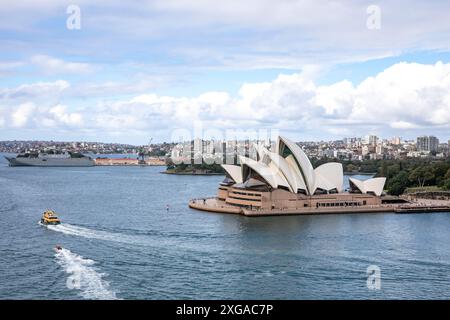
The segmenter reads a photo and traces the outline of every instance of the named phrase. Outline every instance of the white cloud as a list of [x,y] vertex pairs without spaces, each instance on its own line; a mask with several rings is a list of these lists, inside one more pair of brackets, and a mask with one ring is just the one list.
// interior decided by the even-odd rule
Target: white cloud
[[189,125],[196,121],[203,121],[206,126],[247,127],[268,126],[293,130],[300,132],[319,131],[321,126],[333,133],[342,132],[352,132],[363,134],[361,127],[369,127],[403,129],[411,129],[423,127],[450,127],[450,64],[425,65],[413,63],[399,63],[385,70],[374,77],[368,78],[356,87],[346,80],[327,86],[317,86],[310,80],[301,74],[281,75],[271,82],[244,84],[239,91],[238,97],[233,98],[225,92],[209,92],[194,98],[180,98],[151,95],[142,95],[127,101],[117,102],[103,110],[117,118],[122,114],[127,116],[126,121],[121,123],[122,127],[127,124],[144,128],[158,127],[158,119],[163,119],[162,124],[170,120],[172,127]]
[[33,112],[36,108],[34,104],[32,103],[26,103],[21,105],[13,112],[11,116],[12,122],[12,126],[20,128],[26,125],[29,119]]
[[409,122],[403,121],[393,121],[395,122],[391,122],[390,125],[392,128],[399,129],[412,129],[417,128],[419,127],[415,124]]
[[67,112],[67,107],[62,105],[58,105],[56,106],[51,108],[48,112],[49,114],[53,116],[55,121],[59,122],[61,124],[69,126],[80,126],[82,123],[83,118],[81,114],[80,113],[72,112],[74,113]]
[[[97,2],[82,0],[77,1],[82,13],[82,30],[78,33],[68,33],[63,22],[58,28],[52,21],[64,21],[65,9],[72,2],[51,0],[35,2],[27,0],[10,2],[0,13],[0,29],[15,32],[13,39],[3,46],[12,53],[19,53],[26,56],[36,52],[54,52],[55,48],[63,54],[72,53],[114,65],[119,61],[128,60],[138,52],[139,62],[155,61],[171,70],[178,70],[180,65],[194,67],[275,68],[297,68],[306,64],[328,64],[361,61],[415,51],[436,50],[448,50],[450,41],[449,5],[448,1],[394,1],[380,0],[375,3],[381,8],[381,29],[376,31],[366,29],[367,7],[372,3],[358,0],[346,1],[283,0],[275,3],[271,0],[235,0],[221,1],[199,0],[155,0],[124,2],[117,1]],[[62,62],[46,56],[36,56],[36,62],[57,73],[60,65],[71,73],[81,69],[89,72],[93,67],[74,62]]]
[[410,123],[409,127],[423,125],[449,125],[448,118],[437,117],[438,114],[448,114],[450,110],[450,65],[439,62],[434,65],[427,65],[415,63],[398,63],[380,73],[376,76],[368,78],[355,88],[354,101],[350,117],[356,120],[377,122],[381,123],[390,121],[402,124]]
[[43,128],[52,128],[63,131],[72,128],[80,128],[83,124],[83,114],[76,112],[70,112],[68,107],[60,104],[49,107],[44,105],[37,106],[34,102],[27,102],[16,106],[18,107],[6,106],[0,107],[0,126],[3,126],[11,128],[30,129],[34,131],[38,136]]
[[13,101],[30,99],[47,98],[54,96],[59,96],[63,91],[67,89],[71,85],[66,81],[62,80],[58,80],[53,82],[38,82],[30,84],[24,84],[14,88],[10,88],[0,89],[0,101],[4,101],[4,103],[8,101]]
[[[163,96],[152,94],[143,94],[127,99],[111,101],[101,101],[76,110],[58,103],[42,105],[38,108],[32,103],[34,95],[30,95],[29,103],[0,109],[4,118],[10,113],[12,121],[10,125],[18,127],[30,126],[39,133],[39,124],[52,127],[56,131],[74,127],[99,134],[124,135],[134,134],[144,136],[158,131],[166,138],[171,137],[171,131],[177,128],[192,129],[194,123],[202,123],[204,128],[213,129],[250,129],[269,128],[293,131],[300,140],[304,135],[320,138],[327,134],[345,134],[364,135],[369,131],[385,133],[394,132],[401,135],[404,130],[411,132],[421,129],[428,130],[431,135],[436,130],[450,130],[450,65],[439,62],[433,65],[410,63],[398,63],[386,69],[373,77],[369,77],[356,86],[346,80],[325,86],[318,86],[305,74],[280,75],[271,82],[257,83],[246,83],[241,87],[237,96],[233,97],[227,92],[206,92],[194,98]],[[11,92],[31,91],[40,85],[31,84],[14,89],[7,89]],[[67,83],[60,83],[57,87],[71,89]],[[11,104],[15,100],[11,99],[7,100]]]
[[35,55],[30,58],[31,63],[37,66],[43,73],[48,74],[85,74],[93,72],[96,68],[92,65],[87,63],[75,62],[71,62],[65,61],[61,59],[56,58],[45,55]]
[[20,67],[24,65],[24,62],[22,61],[3,61],[5,62],[0,62],[0,71],[14,69]]

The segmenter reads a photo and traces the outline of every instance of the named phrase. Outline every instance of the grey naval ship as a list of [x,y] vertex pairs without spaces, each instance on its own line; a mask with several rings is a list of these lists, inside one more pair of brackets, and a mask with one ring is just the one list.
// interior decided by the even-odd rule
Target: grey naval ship
[[17,157],[5,157],[8,161],[10,166],[26,166],[49,167],[87,167],[94,166],[95,164],[94,160],[91,158],[78,153],[65,152],[65,153],[56,154],[42,153],[25,153],[17,155]]

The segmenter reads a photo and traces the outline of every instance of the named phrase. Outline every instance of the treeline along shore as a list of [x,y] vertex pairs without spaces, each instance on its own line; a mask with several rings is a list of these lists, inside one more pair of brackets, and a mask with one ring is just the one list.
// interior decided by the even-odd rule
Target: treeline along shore
[[337,159],[329,159],[324,158],[320,159],[315,159],[312,161],[314,168],[324,163],[334,161],[341,162],[344,168],[344,172],[348,174],[354,173],[365,174],[373,173],[375,177],[387,177],[385,188],[388,193],[394,195],[400,195],[408,191],[431,191],[450,190],[450,158],[439,160],[427,158],[416,158],[397,160],[373,160],[353,161],[349,160],[341,161]]

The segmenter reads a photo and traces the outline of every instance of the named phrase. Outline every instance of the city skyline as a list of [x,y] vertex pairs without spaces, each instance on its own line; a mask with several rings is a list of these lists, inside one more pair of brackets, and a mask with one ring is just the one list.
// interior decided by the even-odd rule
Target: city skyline
[[[263,146],[273,148],[274,139],[246,139],[242,140],[232,139],[206,139],[196,138],[188,141],[163,143],[152,143],[151,139],[148,144],[139,146],[130,144],[76,141],[67,142],[59,141],[0,141],[0,152],[12,153],[37,152],[55,152],[59,153],[67,151],[84,153],[107,154],[144,154],[163,157],[170,157],[175,163],[186,162],[202,163],[203,161],[219,163],[232,161],[234,163],[237,154],[242,155],[249,155],[254,158],[258,149]],[[319,159],[323,158],[345,160],[380,160],[418,158],[429,158],[444,159],[450,157],[450,140],[442,141],[433,136],[420,136],[413,140],[402,139],[401,137],[392,137],[388,139],[372,135],[366,135],[362,137],[347,137],[340,139],[328,141],[295,141],[309,156]]]
[[[265,139],[249,139],[248,137],[227,139],[217,139],[209,137],[194,136],[193,139],[172,141],[169,140],[165,141],[155,141],[151,140],[141,144],[126,143],[115,141],[103,141],[99,140],[95,141],[81,140],[66,140],[44,139],[8,139],[0,140],[0,142],[43,142],[66,143],[90,143],[111,144],[135,146],[140,146],[153,144],[176,143],[181,143],[198,139],[206,141],[244,141],[248,140],[252,141],[263,140]],[[347,139],[353,139],[366,140],[371,138],[369,137],[376,137],[377,141],[389,141],[396,140],[406,142],[416,141],[419,137],[434,137],[438,139],[439,143],[446,143],[450,142],[450,138],[442,137],[432,134],[420,135],[413,137],[391,136],[381,136],[369,134],[362,135],[352,135],[336,137],[333,139],[323,139],[303,140],[299,138],[293,140],[298,143],[306,143],[311,142],[315,143],[343,141]]]

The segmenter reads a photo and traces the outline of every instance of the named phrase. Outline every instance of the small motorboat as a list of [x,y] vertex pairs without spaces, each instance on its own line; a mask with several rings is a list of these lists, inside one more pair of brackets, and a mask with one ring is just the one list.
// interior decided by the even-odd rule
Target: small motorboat
[[55,251],[61,251],[62,249],[63,248],[59,245],[56,245],[55,247]]
[[60,219],[56,216],[55,212],[51,210],[46,210],[43,214],[42,218],[41,219],[41,223],[45,225],[57,225],[61,223]]

